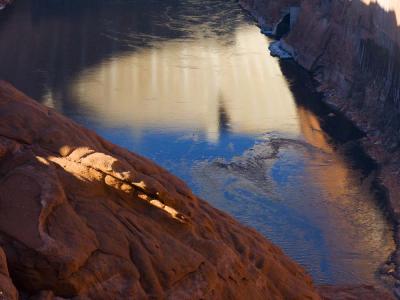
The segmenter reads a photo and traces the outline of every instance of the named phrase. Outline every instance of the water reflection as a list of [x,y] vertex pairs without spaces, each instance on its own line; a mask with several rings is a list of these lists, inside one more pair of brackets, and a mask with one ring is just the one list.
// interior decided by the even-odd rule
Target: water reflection
[[373,195],[370,190],[370,183],[360,170],[352,169],[346,157],[336,152],[325,133],[322,131],[320,122],[314,114],[303,107],[298,108],[300,126],[304,140],[287,139],[275,134],[267,134],[250,149],[230,160],[222,159],[207,160],[196,163],[192,174],[202,196],[211,199],[213,204],[234,215],[243,222],[253,226],[284,248],[287,253],[310,270],[319,283],[382,283],[376,272],[380,265],[391,253],[394,247],[392,232]]
[[59,107],[67,111],[77,110],[74,101],[64,88],[74,78],[75,74],[106,59],[143,49],[148,48],[161,41],[201,38],[209,36],[218,36],[227,44],[232,42],[232,33],[243,20],[243,15],[238,14],[239,8],[235,0],[220,1],[206,0],[200,2],[196,0],[165,1],[161,0],[122,0],[118,1],[108,0],[72,0],[68,1],[38,0],[20,0],[10,9],[0,15],[0,56],[1,60],[0,77],[9,81],[36,99],[41,99],[46,94],[56,93]]
[[350,158],[336,151],[333,141],[344,143],[362,135],[324,106],[316,105],[318,99],[302,71],[292,64],[279,62],[267,54],[268,42],[249,21],[233,0],[180,0],[106,0],[91,1],[85,0],[18,0],[15,7],[0,18],[0,77],[10,81],[33,97],[93,129],[113,142],[150,157],[187,181],[195,191],[216,206],[231,213],[242,222],[256,228],[265,234],[310,271],[317,282],[339,283],[372,282],[378,265],[385,260],[394,246],[389,225],[369,192],[368,177],[372,164],[358,156]]
[[[258,30],[253,25],[246,25],[237,30],[232,44],[226,45],[220,40],[208,38],[185,42],[159,42],[153,49],[136,51],[130,55],[114,58],[96,67],[87,69],[77,77],[72,86],[72,96],[113,126],[131,126],[136,131],[147,127],[182,131],[202,130],[210,141],[218,141],[220,130],[226,130],[228,125],[231,132],[246,134],[259,134],[272,131],[277,131],[287,134],[297,134],[299,130],[295,106],[292,95],[280,71],[279,66],[273,58],[265,54],[266,41],[261,37]],[[228,119],[230,124],[221,124],[221,122]]]

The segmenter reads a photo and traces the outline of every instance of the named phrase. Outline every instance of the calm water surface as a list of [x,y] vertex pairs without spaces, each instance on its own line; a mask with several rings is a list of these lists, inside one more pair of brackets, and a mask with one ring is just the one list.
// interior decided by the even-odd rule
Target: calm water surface
[[354,147],[336,151],[336,144],[356,138],[359,134],[318,102],[305,73],[290,62],[285,63],[269,56],[267,50],[268,40],[238,7],[235,1],[225,0],[102,1],[70,0],[18,0],[14,8],[0,16],[0,77],[9,81],[31,96],[92,129],[113,142],[151,158],[188,182],[195,192],[217,207],[233,215],[241,222],[259,230],[305,267],[319,283],[346,283],[375,282],[377,269],[394,247],[391,228],[369,189],[370,162],[359,155],[351,156],[346,152],[358,152]]

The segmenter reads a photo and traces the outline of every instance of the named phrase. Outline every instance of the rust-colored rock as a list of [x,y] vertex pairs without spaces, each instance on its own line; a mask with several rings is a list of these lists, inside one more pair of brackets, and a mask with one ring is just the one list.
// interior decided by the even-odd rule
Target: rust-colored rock
[[[244,227],[227,215],[215,209],[192,194],[184,183],[150,161],[110,143],[68,119],[30,99],[5,82],[0,82],[0,244],[6,255],[10,275],[21,296],[34,299],[52,299],[57,296],[78,299],[270,299],[319,299],[310,278],[300,267],[254,230]],[[16,299],[16,292],[9,278],[4,256],[0,255],[0,287],[7,299]]]

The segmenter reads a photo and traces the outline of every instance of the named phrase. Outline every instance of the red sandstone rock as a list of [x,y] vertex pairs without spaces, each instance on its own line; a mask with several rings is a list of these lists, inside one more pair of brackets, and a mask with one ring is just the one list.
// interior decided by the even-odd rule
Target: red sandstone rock
[[[230,217],[194,196],[184,183],[150,161],[104,140],[91,131],[81,127],[70,120],[28,98],[8,84],[0,82],[0,244],[6,255],[11,279],[22,296],[34,299],[52,299],[56,296],[78,299],[270,299],[319,299],[310,279],[300,267],[257,232],[241,225]],[[0,255],[0,286],[7,299],[17,299],[16,292],[8,276],[4,256]]]

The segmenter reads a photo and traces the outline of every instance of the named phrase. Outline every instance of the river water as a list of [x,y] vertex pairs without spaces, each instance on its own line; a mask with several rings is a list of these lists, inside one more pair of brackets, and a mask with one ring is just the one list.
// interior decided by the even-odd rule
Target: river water
[[231,214],[242,223],[256,228],[307,269],[318,283],[374,283],[378,281],[377,270],[394,248],[391,226],[378,204],[379,200],[369,187],[374,165],[361,152],[354,141],[362,135],[350,124],[324,106],[313,89],[308,74],[290,61],[284,62],[270,56],[267,50],[269,41],[238,6],[236,1],[226,0],[92,0],[18,0],[15,6],[0,16],[0,78],[7,80],[32,97],[93,130],[113,142],[152,159],[186,181],[196,193],[217,207]]

